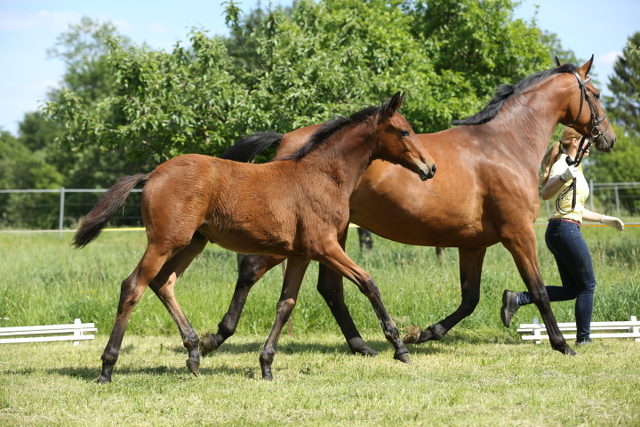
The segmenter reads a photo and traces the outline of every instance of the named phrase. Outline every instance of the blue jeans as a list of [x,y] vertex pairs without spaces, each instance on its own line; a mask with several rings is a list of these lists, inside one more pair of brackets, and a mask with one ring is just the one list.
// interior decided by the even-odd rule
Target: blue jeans
[[[577,223],[560,220],[550,220],[545,235],[546,245],[555,257],[563,287],[553,286],[546,286],[547,291],[550,301],[563,301],[576,299],[575,312],[577,331],[577,337],[579,341],[589,338],[596,281],[589,249],[581,234],[580,227]],[[517,297],[521,306],[532,302],[529,292],[523,292]]]

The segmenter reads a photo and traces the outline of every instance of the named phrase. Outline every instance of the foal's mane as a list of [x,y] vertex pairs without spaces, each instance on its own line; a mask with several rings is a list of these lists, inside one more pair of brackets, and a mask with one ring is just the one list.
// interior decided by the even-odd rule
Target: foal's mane
[[273,160],[299,160],[320,147],[330,140],[335,134],[346,128],[360,124],[372,117],[376,116],[389,110],[388,102],[380,106],[371,106],[363,109],[355,113],[348,117],[339,117],[320,126],[308,140],[305,144],[294,153],[290,155],[276,158]]
[[479,125],[487,122],[493,119],[500,110],[505,102],[508,98],[523,91],[534,84],[552,75],[577,71],[577,67],[573,64],[567,63],[558,67],[547,70],[540,71],[530,75],[514,85],[501,85],[487,105],[483,110],[465,119],[455,120],[450,123],[453,125]]

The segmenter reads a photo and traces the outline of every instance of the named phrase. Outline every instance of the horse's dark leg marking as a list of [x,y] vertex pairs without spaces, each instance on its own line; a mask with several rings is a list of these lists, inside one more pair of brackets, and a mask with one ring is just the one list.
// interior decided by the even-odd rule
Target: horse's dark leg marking
[[202,356],[205,356],[216,349],[227,339],[234,334],[236,329],[248,295],[254,284],[268,271],[285,260],[284,257],[265,255],[247,255],[242,258],[240,265],[238,278],[232,299],[228,310],[221,321],[218,325],[218,331],[214,334],[207,333],[203,338],[200,344],[200,351]]
[[466,249],[460,248],[459,253],[460,282],[461,288],[461,303],[455,311],[444,319],[423,331],[419,331],[419,335],[414,331],[409,335],[405,336],[404,342],[419,343],[431,340],[440,340],[446,333],[463,319],[473,313],[480,299],[480,286],[482,269],[484,257],[486,252],[485,248]]

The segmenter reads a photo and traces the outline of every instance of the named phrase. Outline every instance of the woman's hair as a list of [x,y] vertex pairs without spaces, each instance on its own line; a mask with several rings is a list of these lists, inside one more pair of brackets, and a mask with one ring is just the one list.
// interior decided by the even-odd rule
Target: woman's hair
[[560,155],[566,152],[573,138],[580,140],[583,136],[571,127],[565,127],[562,133],[561,139],[552,144],[547,150],[543,158],[541,165],[541,176],[539,182],[541,186],[545,185],[549,178],[551,166],[559,159]]

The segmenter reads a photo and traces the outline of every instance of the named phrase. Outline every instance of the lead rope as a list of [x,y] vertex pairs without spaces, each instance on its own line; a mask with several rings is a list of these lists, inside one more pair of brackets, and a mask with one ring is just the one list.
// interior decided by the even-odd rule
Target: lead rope
[[[566,215],[574,211],[576,205],[577,195],[577,190],[576,179],[574,178],[569,186],[562,191],[556,200],[556,210],[562,215]],[[584,154],[589,148],[591,144],[591,139],[587,140],[584,136],[581,139],[576,156],[575,161],[568,156],[565,158],[568,166],[574,165],[579,166],[584,156]],[[573,191],[572,198],[571,208],[567,211],[561,207],[561,202],[570,191]]]

